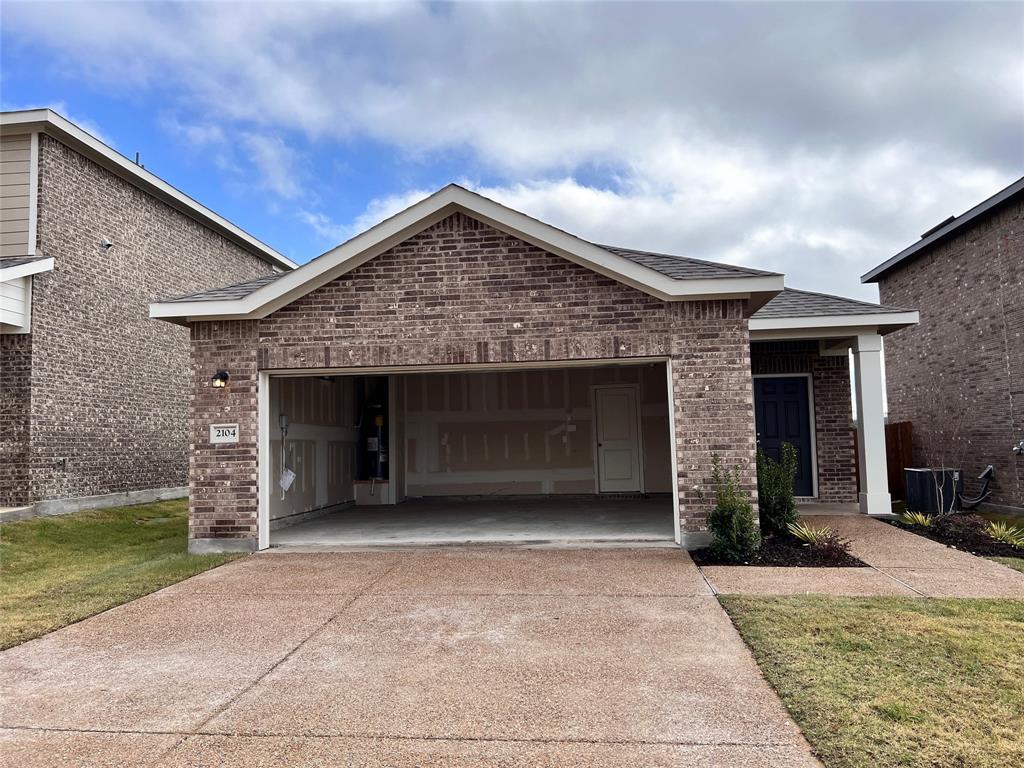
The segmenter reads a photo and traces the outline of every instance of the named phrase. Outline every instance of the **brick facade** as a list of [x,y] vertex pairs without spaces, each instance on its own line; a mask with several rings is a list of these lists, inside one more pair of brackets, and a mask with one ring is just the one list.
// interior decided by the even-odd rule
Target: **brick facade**
[[[701,532],[712,498],[708,484],[713,453],[740,470],[743,485],[756,494],[749,336],[743,301],[663,302],[457,213],[259,321],[200,322],[193,325],[194,382],[191,537],[250,539],[256,534],[256,375],[259,370],[415,365],[519,363],[658,357],[671,358],[674,387],[678,489],[684,531]],[[244,430],[239,447],[209,446],[208,425],[219,420],[238,421]],[[225,391],[209,387],[209,377],[220,367],[231,371],[231,384]]]
[[827,503],[852,503],[858,500],[854,447],[849,360],[847,355],[827,356],[819,355],[818,341],[791,341],[787,342],[760,342],[752,344],[752,374],[811,374],[817,467],[818,500]]
[[[30,392],[11,378],[7,360],[15,337],[3,338],[3,389],[22,387],[29,422],[20,445],[13,445],[4,429],[2,484],[4,503],[23,503],[186,485],[188,464],[187,411],[190,389],[188,329],[148,319],[148,302],[270,273],[270,264],[50,137],[39,136],[38,252],[55,259],[55,271],[33,277]],[[116,243],[107,251],[98,245],[104,237]]]
[[30,419],[30,397],[32,350],[32,337],[28,334],[0,334],[0,506],[20,506],[28,503],[28,483]]
[[990,462],[996,469],[992,503],[1024,508],[1024,457],[1011,455],[1011,446],[1024,438],[1024,197],[1020,197],[968,226],[948,240],[916,256],[879,278],[880,299],[884,304],[920,308],[920,324],[885,337],[885,351],[890,421],[910,421],[913,425],[914,463],[920,466],[961,466],[966,472],[968,493],[977,487],[974,479]]

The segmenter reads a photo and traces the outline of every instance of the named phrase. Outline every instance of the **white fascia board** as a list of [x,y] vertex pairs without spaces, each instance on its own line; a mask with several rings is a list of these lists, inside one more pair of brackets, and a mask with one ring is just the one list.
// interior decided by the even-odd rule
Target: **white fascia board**
[[54,270],[54,259],[50,257],[12,267],[0,268],[0,282],[4,282],[18,278]]
[[135,184],[218,231],[275,266],[293,270],[297,265],[293,261],[129,159],[49,108],[14,112],[0,112],[0,131],[5,135],[44,132],[95,160],[108,169]]
[[753,275],[748,277],[683,280],[674,279],[587,242],[570,234],[455,185],[449,185],[420,202],[389,218],[289,274],[238,300],[160,303],[150,305],[150,317],[167,319],[261,318],[362,264],[455,212],[463,212],[491,226],[605,276],[666,301],[733,298],[749,298],[754,294],[775,295],[783,289],[783,275]]
[[868,332],[885,334],[919,323],[919,311],[885,313],[829,316],[750,318],[749,329],[752,340],[773,340],[803,338],[825,338],[849,336]]

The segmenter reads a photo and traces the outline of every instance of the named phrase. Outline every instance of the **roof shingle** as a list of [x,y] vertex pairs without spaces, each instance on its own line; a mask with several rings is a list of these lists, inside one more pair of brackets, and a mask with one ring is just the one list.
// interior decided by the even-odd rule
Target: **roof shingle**
[[43,260],[50,257],[44,256],[21,256],[19,257],[0,257],[0,268],[11,268]]
[[597,245],[601,248],[674,279],[699,279],[762,276],[777,276],[778,273],[669,254],[637,250],[605,245]]
[[758,319],[767,318],[812,317],[906,312],[908,310],[831,295],[789,288],[786,288],[780,293],[752,315]]
[[286,273],[280,272],[270,274],[244,282],[222,287],[167,299],[166,302],[182,302],[232,300],[245,298],[260,288],[273,282]]

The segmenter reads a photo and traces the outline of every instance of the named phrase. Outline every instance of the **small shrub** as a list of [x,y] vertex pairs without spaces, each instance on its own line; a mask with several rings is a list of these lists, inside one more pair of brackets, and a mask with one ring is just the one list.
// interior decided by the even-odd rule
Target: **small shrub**
[[1019,549],[1024,549],[1024,527],[1009,525],[1003,522],[989,522],[986,527],[986,531],[990,537],[996,541],[1008,544],[1013,547]]
[[781,443],[781,461],[776,461],[759,448],[757,452],[757,474],[759,515],[762,529],[768,533],[784,535],[789,525],[797,521],[794,487],[798,466],[796,449],[790,443]]
[[831,530],[825,541],[817,545],[817,549],[825,553],[832,558],[837,558],[850,553],[850,542],[840,537],[838,533]]
[[827,555],[832,558],[839,558],[843,555],[849,553],[850,547],[850,541],[841,538],[836,531],[827,526],[815,528],[804,523],[797,522],[787,525],[788,531],[792,536],[806,545]]
[[734,470],[723,469],[719,458],[715,455],[712,477],[716,495],[716,506],[709,515],[708,524],[714,538],[709,549],[713,555],[727,562],[742,562],[748,560],[760,546],[760,534],[754,522],[752,505],[748,494],[740,486],[738,473]]
[[909,525],[923,527],[932,527],[934,520],[932,515],[916,511],[904,512],[900,517],[901,521]]

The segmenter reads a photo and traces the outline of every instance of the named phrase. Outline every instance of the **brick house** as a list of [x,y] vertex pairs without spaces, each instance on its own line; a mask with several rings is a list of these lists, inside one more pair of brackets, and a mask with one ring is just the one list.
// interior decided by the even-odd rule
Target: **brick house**
[[[419,541],[495,541],[588,538],[673,540],[684,547],[705,542],[713,456],[738,470],[742,484],[755,493],[755,440],[771,453],[787,440],[801,451],[797,493],[815,503],[856,503],[870,515],[890,512],[884,450],[880,337],[917,321],[916,312],[785,288],[782,274],[590,243],[452,184],[296,270],[152,304],[150,315],[190,328],[192,366],[190,547],[193,551],[262,549],[272,544],[391,543],[419,536]],[[862,486],[855,487],[848,359],[851,348],[857,367]]]
[[22,512],[50,513],[185,494],[188,468],[187,407],[191,386],[188,333],[182,328],[148,320],[147,305],[157,297],[273,274],[293,267],[292,262],[55,113],[45,110],[0,113],[0,484],[0,507],[28,508]]
[[862,281],[878,283],[881,301],[921,308],[921,323],[886,338],[885,351],[890,421],[911,421],[914,463],[918,466],[946,466],[963,468],[969,494],[973,489],[971,482],[991,463],[995,469],[991,504],[1024,509],[1024,317],[1024,177],[958,217],[951,217],[923,235],[921,239],[863,276]]

